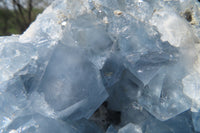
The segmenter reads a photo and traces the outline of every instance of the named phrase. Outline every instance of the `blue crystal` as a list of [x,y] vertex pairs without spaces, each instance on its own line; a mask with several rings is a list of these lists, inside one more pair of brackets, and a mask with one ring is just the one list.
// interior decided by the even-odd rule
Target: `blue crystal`
[[110,125],[106,131],[106,133],[117,133],[117,131],[111,124],[111,127]]
[[[38,92],[44,94],[45,99],[46,101],[56,113],[58,117],[69,117],[72,119],[89,118],[93,113],[102,103],[108,96],[102,83],[98,69],[85,57],[81,50],[74,48],[62,45],[58,45],[53,54],[50,60],[43,77],[39,86]],[[40,106],[42,105],[37,105]]]
[[120,129],[119,129],[118,133],[142,133],[142,132],[141,128],[137,125],[135,125],[131,123],[130,123],[126,125]]
[[194,128],[196,132],[200,132],[200,112],[193,112],[192,115],[192,117]]
[[76,133],[101,133],[105,132],[110,133],[143,133],[189,133],[200,132],[199,126],[200,108],[200,89],[199,85],[200,75],[199,35],[200,31],[200,13],[199,8],[200,4],[195,0],[191,0],[187,1],[179,0],[174,1],[170,0],[165,1],[147,0],[83,0],[55,0],[30,26],[22,35],[14,35],[7,37],[0,37],[0,132],[5,133],[9,132],[30,133],[28,132],[39,133],[63,132]]

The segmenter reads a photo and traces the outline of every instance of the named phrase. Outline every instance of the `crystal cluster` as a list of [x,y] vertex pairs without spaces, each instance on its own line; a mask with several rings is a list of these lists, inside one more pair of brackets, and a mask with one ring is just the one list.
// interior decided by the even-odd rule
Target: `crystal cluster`
[[56,0],[41,14],[37,18],[22,35],[16,35],[5,37],[0,37],[0,132],[5,133],[124,133],[196,133],[200,132],[200,28],[200,3],[195,0],[98,0]]

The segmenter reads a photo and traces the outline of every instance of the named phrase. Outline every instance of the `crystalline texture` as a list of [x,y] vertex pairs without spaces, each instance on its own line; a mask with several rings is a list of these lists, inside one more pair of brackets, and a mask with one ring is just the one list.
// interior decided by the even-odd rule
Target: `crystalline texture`
[[199,96],[200,92],[200,81],[199,83],[200,79],[200,75],[198,73],[194,73],[190,75],[188,75],[182,80],[183,84],[183,88],[184,86],[183,91],[184,93],[193,100],[194,104],[196,104],[200,105],[200,94]]
[[14,119],[18,116],[20,112],[22,112],[24,108],[25,108],[28,103],[27,102],[27,98],[25,93],[25,89],[23,84],[20,78],[14,78],[6,83],[5,85],[5,82],[3,86],[1,83],[0,90],[0,125],[0,129],[4,128],[9,125],[12,121]]
[[200,131],[199,119],[200,105],[199,99],[200,61],[200,47],[199,43],[200,19],[200,3],[195,0],[166,0],[162,1],[150,0],[60,0],[55,0],[30,26],[22,35],[15,35],[8,37],[0,37],[0,132],[22,132],[44,133],[51,132],[94,133],[112,132],[127,133],[158,133],[192,133]]
[[32,60],[34,60],[34,57],[37,56],[35,52],[34,48],[31,48],[30,43],[20,43],[16,44],[15,42],[12,42],[8,43],[4,43],[0,45],[0,58],[1,56],[0,65],[0,70],[1,74],[0,79],[0,83],[3,83],[1,82],[6,81],[12,78],[14,75],[16,73],[25,67]]
[[107,94],[101,81],[99,73],[95,67],[84,55],[81,51],[67,46],[63,46],[59,45],[55,50],[50,60],[40,84],[38,92],[43,93],[47,102],[54,110],[58,117],[69,117],[72,119],[78,119],[83,117],[87,118],[91,116],[92,114],[103,101],[107,98]]
[[198,112],[193,112],[192,114],[193,126],[194,124],[195,131],[200,132],[200,111]]
[[109,126],[106,132],[107,133],[117,133],[116,129],[111,125],[112,126]]
[[101,129],[99,128],[93,123],[86,120],[82,120],[71,122],[65,122],[58,120],[53,119],[42,116],[38,114],[34,114],[30,115],[26,115],[22,117],[20,117],[14,120],[2,133],[8,133],[6,132],[13,133],[17,132],[24,133],[65,133],[87,133],[93,133],[97,131],[97,133],[102,133]]
[[159,121],[154,118],[151,118],[147,120],[145,124],[147,126],[143,126],[145,127],[145,132],[150,133],[180,133],[178,132],[185,133],[193,133],[192,129],[193,130],[190,126],[192,126],[191,115],[192,114],[188,111],[185,112],[169,120],[162,122]]
[[141,128],[137,125],[135,125],[131,123],[128,124],[120,129],[119,129],[118,133],[142,133],[142,132]]
[[13,133],[17,132],[24,133],[35,133],[39,132],[44,133],[53,133],[57,132],[61,133],[68,132],[77,132],[73,129],[74,128],[69,126],[71,125],[68,125],[60,121],[58,121],[48,118],[42,116],[38,114],[32,114],[34,115],[29,115],[21,117],[18,118],[13,121],[3,133],[9,132]]
[[[180,79],[183,75],[183,71],[180,67],[177,71],[177,67],[172,67],[168,68],[164,68],[163,71],[160,71],[162,74],[158,75],[150,81],[149,86],[147,85],[144,89],[143,93],[139,101],[144,107],[145,108],[158,119],[163,121],[171,118],[187,110],[191,107],[191,101],[182,91],[183,87]],[[170,73],[168,76],[168,71],[166,70],[170,70],[172,72],[176,72],[176,75],[171,76]],[[166,76],[164,75],[163,74],[166,74]],[[154,91],[151,90],[154,89]]]

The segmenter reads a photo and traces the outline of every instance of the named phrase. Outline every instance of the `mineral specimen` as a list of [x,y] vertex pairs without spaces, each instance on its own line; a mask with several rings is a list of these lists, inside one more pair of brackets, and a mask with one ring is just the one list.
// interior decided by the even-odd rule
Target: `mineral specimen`
[[30,26],[22,35],[14,35],[6,37],[0,37],[0,132],[5,133],[104,133],[200,133],[200,27],[200,3],[195,0],[150,0],[55,0]]
[[142,131],[140,127],[131,123],[128,124],[120,129],[119,129],[118,133],[142,133]]

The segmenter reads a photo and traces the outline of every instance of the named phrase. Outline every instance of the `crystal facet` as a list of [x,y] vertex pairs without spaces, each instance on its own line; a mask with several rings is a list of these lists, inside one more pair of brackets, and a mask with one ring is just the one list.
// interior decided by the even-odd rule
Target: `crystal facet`
[[176,133],[193,133],[200,132],[200,40],[200,3],[196,0],[158,0],[55,0],[50,6],[45,9],[22,35],[16,35],[0,37],[0,132],[5,133],[53,133],[57,132],[82,133]]

